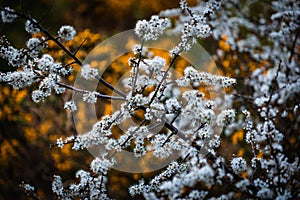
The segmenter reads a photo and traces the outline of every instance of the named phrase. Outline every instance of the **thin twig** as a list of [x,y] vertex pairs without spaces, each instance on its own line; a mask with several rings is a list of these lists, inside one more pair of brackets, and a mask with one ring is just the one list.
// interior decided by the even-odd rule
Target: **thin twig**
[[[56,84],[67,89],[80,93],[85,94],[89,92],[91,92],[86,90],[85,90],[73,87],[74,86],[67,85],[63,83],[57,82],[54,83]],[[122,97],[115,96],[111,96],[103,94],[97,93],[95,96],[98,98],[109,99],[114,100],[118,100],[125,101],[126,99]],[[36,74],[37,74],[37,78],[44,78],[46,77],[40,74],[36,71],[33,72]]]
[[295,48],[297,41],[300,31],[300,30],[298,30],[295,36],[295,38],[293,42],[292,49],[291,47],[291,52],[288,62],[291,63],[292,59],[293,56],[295,52]]
[[[133,136],[143,125],[146,121],[146,119],[145,119],[139,124],[140,125],[136,127],[134,131],[130,134],[124,142],[120,144],[117,144],[121,146],[122,149],[125,145]],[[108,158],[112,158],[117,152],[118,151],[114,149],[112,153],[110,154],[112,155],[108,155]]]
[[131,94],[134,95],[135,88],[137,80],[138,75],[139,67],[142,57],[142,51],[144,43],[144,40],[142,40],[141,45],[139,56],[138,61],[135,66],[134,69],[134,75],[132,85],[133,83],[132,88]]
[[152,97],[149,103],[149,108],[151,104],[154,100],[161,86],[165,80],[169,71],[175,62],[175,61],[178,56],[178,54],[175,54],[172,60],[164,74],[164,75],[159,83],[159,84],[156,89],[153,96]]
[[72,53],[75,55],[76,55],[80,49],[87,40],[87,38],[85,38],[81,43],[77,49]]

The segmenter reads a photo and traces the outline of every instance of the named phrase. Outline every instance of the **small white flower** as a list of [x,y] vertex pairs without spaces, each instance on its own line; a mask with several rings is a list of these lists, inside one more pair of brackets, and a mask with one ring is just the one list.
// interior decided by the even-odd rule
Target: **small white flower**
[[245,159],[241,157],[236,157],[238,158],[233,158],[231,161],[231,167],[235,173],[239,174],[246,170],[247,168],[246,164],[246,160]]
[[27,184],[23,182],[20,184],[20,187],[25,188],[23,189],[27,192],[32,192],[36,189],[34,187],[29,184]]
[[31,85],[34,81],[35,73],[30,70],[25,70],[23,71],[19,71],[9,72],[5,74],[4,72],[2,75],[2,80],[9,83],[9,84],[13,86],[13,88],[18,89],[26,87]]
[[228,124],[232,123],[236,115],[235,116],[235,111],[232,109],[226,109],[228,110],[224,110],[218,115],[217,120],[217,124],[220,126],[224,125],[228,125]]
[[146,154],[146,150],[144,146],[144,138],[142,137],[138,137],[135,139],[135,143],[134,152],[135,156],[138,157],[142,156]]
[[172,98],[167,100],[165,105],[166,107],[167,112],[170,113],[176,113],[179,109],[180,111],[181,106],[177,99],[176,98]]
[[48,75],[50,76],[44,78],[40,83],[39,87],[40,91],[43,91],[45,97],[47,97],[51,95],[51,92],[52,90],[56,85],[55,81],[52,76]]
[[186,0],[180,0],[180,4],[179,2],[180,7],[182,10],[186,10],[188,8],[188,4],[187,4]]
[[146,120],[151,120],[153,117],[151,113],[151,110],[148,108],[147,108],[145,113],[144,116]]
[[93,68],[90,65],[86,64],[88,65],[84,65],[81,69],[81,76],[87,80],[89,80],[95,78],[98,74],[98,70]]
[[74,27],[68,25],[64,25],[66,26],[63,26],[59,29],[58,34],[58,36],[62,38],[62,39],[66,41],[73,40],[73,39],[76,34],[76,29],[75,31]]
[[54,181],[52,183],[52,191],[56,194],[60,196],[61,195],[63,195],[63,189],[62,178],[60,176],[54,175]]
[[5,52],[8,55],[4,56],[8,58],[8,64],[14,67],[20,67],[25,65],[27,60],[27,56],[24,52],[24,49],[19,49],[19,50],[12,47],[13,48],[8,48],[10,49]]
[[208,193],[207,191],[202,191],[195,190],[191,191],[188,197],[191,199],[205,199],[205,197],[206,197]]
[[56,143],[59,148],[63,148],[64,147],[64,143],[62,139],[63,138],[58,138]]
[[214,176],[214,172],[212,168],[208,165],[206,165],[195,172],[198,174],[196,174],[198,179],[204,182],[209,186],[213,184],[214,180],[213,181]]
[[157,71],[155,72],[159,71],[159,72],[164,69],[164,68],[166,64],[166,60],[163,58],[159,56],[155,56],[148,64],[151,66],[149,68],[152,70]]
[[67,109],[71,111],[72,112],[76,111],[77,109],[77,107],[74,101],[69,101],[65,103],[64,108],[65,109]]
[[17,15],[13,12],[15,12],[14,10],[8,7],[4,7],[6,8],[2,9],[1,14],[2,19],[3,23],[9,23],[13,22],[16,17],[17,19]]
[[[33,34],[40,32],[40,29],[29,20],[27,20],[25,24],[25,29],[28,33]],[[34,19],[33,21],[36,23],[37,23]]]
[[58,86],[59,85],[55,85],[54,88],[55,93],[57,94],[61,94],[65,92],[66,90],[66,88]]
[[48,72],[52,66],[53,64],[54,66],[54,59],[49,54],[45,54],[42,56],[43,57],[39,59],[37,63],[37,67],[42,71],[44,72]]
[[108,160],[103,158],[104,159],[95,158],[91,163],[90,168],[91,166],[91,170],[95,173],[104,174],[106,174],[108,169],[113,165],[113,162],[112,162]]
[[32,100],[36,103],[40,103],[38,102],[44,101],[45,97],[43,92],[39,90],[36,90],[32,92]]
[[132,50],[134,54],[135,55],[139,55],[141,53],[142,56],[145,56],[147,51],[147,48],[145,47],[144,46],[141,50],[141,45],[139,44],[135,44],[134,46],[133,44]]
[[97,101],[97,96],[95,96],[99,93],[95,92],[89,92],[84,94],[83,95],[83,101],[87,102],[88,103],[96,103]]
[[27,48],[32,51],[38,51],[43,49],[44,45],[43,46],[40,40],[41,39],[35,38],[30,38],[26,43]]

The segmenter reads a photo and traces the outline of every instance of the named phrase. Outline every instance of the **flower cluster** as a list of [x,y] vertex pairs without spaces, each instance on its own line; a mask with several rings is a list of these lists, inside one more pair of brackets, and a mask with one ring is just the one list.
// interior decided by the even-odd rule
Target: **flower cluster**
[[28,33],[33,34],[40,32],[40,30],[37,26],[37,21],[33,19],[31,20],[27,20],[25,24],[25,29]]
[[165,30],[165,29],[169,28],[171,24],[170,23],[169,19],[165,18],[164,19],[160,19],[159,16],[152,16],[150,20],[149,21],[143,20],[141,20],[136,23],[135,32],[140,38],[147,41],[148,40],[157,40],[160,35],[162,35]]
[[13,88],[18,89],[24,88],[29,86],[33,84],[34,81],[35,83],[35,78],[36,76],[32,70],[28,69],[27,69],[23,71],[20,71],[11,72],[0,74],[0,82],[5,82],[13,86]]
[[[211,35],[212,33],[210,25],[207,22],[207,17],[214,15],[216,10],[220,8],[220,1],[212,0],[203,5],[200,4],[197,9],[193,9],[188,6],[186,0],[180,0],[180,9],[176,9],[171,12],[169,10],[161,12],[160,16],[173,17],[179,17],[180,19],[175,30],[177,32],[181,32],[181,42],[173,49],[170,52],[171,55],[175,55],[179,54],[183,51],[189,51],[196,42],[198,38],[205,38]],[[185,13],[182,16],[182,10]]]
[[232,85],[236,83],[236,79],[232,78],[221,76],[214,75],[206,72],[199,72],[195,69],[192,67],[186,67],[184,71],[184,77],[181,78],[175,81],[181,86],[186,86],[191,83],[196,84],[201,83],[208,86],[211,85],[217,85],[223,87],[227,87]]
[[47,54],[43,54],[43,56],[39,59],[37,61],[37,65],[38,69],[45,73],[48,73],[54,65],[54,60],[51,55]]
[[52,183],[52,191],[58,196],[62,196],[63,194],[63,187],[62,178],[60,176],[56,175],[54,175],[54,179]]
[[233,158],[231,161],[231,166],[235,173],[239,174],[247,169],[246,163],[245,159],[241,157],[236,157],[238,158]]
[[93,172],[97,174],[101,174],[105,175],[106,174],[108,169],[112,167],[113,163],[112,161],[105,159],[101,158],[103,159],[95,158],[91,163],[91,167],[90,165],[92,172]]
[[73,39],[76,34],[76,29],[75,31],[74,27],[68,25],[64,25],[66,26],[63,26],[59,29],[58,34],[59,37],[66,41],[73,40]]
[[97,75],[98,77],[98,73],[97,69],[91,68],[91,66],[89,65],[84,65],[81,69],[81,76],[86,79],[89,80],[95,78]]
[[217,120],[217,124],[220,126],[233,123],[235,116],[235,111],[232,109],[227,109],[229,110],[224,110],[218,115]]
[[1,9],[1,17],[3,22],[5,23],[9,23],[13,22],[16,17],[17,19],[17,15],[16,15],[14,10],[8,7],[4,7],[6,8]]
[[40,51],[44,50],[44,49],[47,45],[47,44],[44,40],[44,38],[38,39],[40,38],[31,38],[26,42],[26,46],[28,50],[30,57],[37,58],[40,52]]
[[88,103],[96,103],[97,99],[97,95],[100,93],[97,92],[88,92],[84,94],[83,95],[83,101],[84,101]]
[[28,196],[34,195],[37,196],[35,193],[35,187],[31,186],[32,185],[25,183],[23,180],[22,183],[19,185],[24,191],[27,195]]

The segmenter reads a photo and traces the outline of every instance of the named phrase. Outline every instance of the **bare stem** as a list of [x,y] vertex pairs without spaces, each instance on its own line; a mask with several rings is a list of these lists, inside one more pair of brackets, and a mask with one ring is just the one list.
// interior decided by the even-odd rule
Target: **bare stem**
[[175,54],[167,69],[168,70],[166,70],[164,75],[159,83],[159,85],[157,86],[153,96],[152,97],[149,103],[149,108],[150,106],[154,100],[161,86],[167,77],[169,71],[175,62],[175,61],[178,56],[178,54]]
[[144,43],[144,40],[142,40],[141,45],[139,56],[138,61],[139,62],[135,63],[134,71],[134,75],[132,83],[132,92],[131,90],[132,95],[134,94],[135,90],[135,88],[137,80],[139,68],[140,63],[142,59],[142,51]]

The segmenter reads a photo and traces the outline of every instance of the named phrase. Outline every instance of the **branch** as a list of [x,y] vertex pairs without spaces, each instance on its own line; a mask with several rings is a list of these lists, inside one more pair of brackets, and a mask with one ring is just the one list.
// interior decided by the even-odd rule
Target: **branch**
[[[56,84],[67,89],[69,89],[79,93],[88,93],[89,91],[76,88],[62,83],[57,83],[56,81]],[[111,96],[102,94],[96,94],[96,97],[99,98],[107,99],[116,100],[126,101],[126,99],[122,97],[115,96]]]
[[281,69],[281,65],[282,61],[280,60],[276,74],[272,82],[271,90],[269,98],[267,103],[265,104],[268,106],[267,110],[268,108],[268,113],[269,111],[269,105],[270,103],[275,90],[275,84],[277,80],[279,73],[279,72]]
[[137,80],[138,73],[139,69],[139,66],[141,61],[142,55],[142,51],[144,43],[144,40],[142,40],[141,45],[139,56],[138,61],[135,65],[134,70],[135,68],[134,73],[135,71],[134,77],[132,77],[133,81],[132,82],[133,86],[132,84],[132,90],[131,92],[133,96],[134,93]]
[[178,56],[178,54],[175,54],[172,60],[164,74],[164,75],[159,83],[159,84],[156,89],[153,96],[152,97],[150,101],[148,106],[150,107],[150,106],[154,100],[161,86],[165,80],[170,69],[175,62],[175,61]]
[[126,95],[125,94],[114,87],[109,83],[102,78],[101,76],[97,75],[96,78],[104,85],[112,91],[116,93],[121,96],[121,97],[126,98]]
[[293,56],[295,52],[295,48],[296,44],[300,31],[300,30],[298,30],[295,36],[295,38],[293,42],[292,49],[291,47],[291,52],[288,62],[291,63],[292,59]]
[[[84,94],[89,92],[89,91],[76,88],[72,86],[64,84],[64,83],[55,82],[55,84],[56,84],[67,89],[80,93]],[[96,97],[99,98],[107,99],[116,100],[126,101],[126,99],[122,97],[115,96],[111,96],[103,94],[96,94]],[[36,71],[33,72],[38,75],[36,76],[39,78],[44,78],[46,77],[40,74]]]
[[76,55],[80,49],[87,40],[87,38],[85,38],[81,43],[77,49],[72,53],[75,55]]
[[[218,163],[220,164],[223,169],[224,169],[226,174],[228,173],[232,175],[235,180],[238,181],[244,180],[244,178],[237,174],[224,163],[222,162]],[[252,197],[255,197],[254,193],[255,194],[256,194],[258,190],[251,182],[249,186],[247,186],[247,188],[246,193]],[[212,161],[214,164],[217,159],[217,157],[211,153],[208,153],[205,157],[207,158],[205,159]]]
[[[124,146],[133,136],[141,127],[146,121],[146,119],[145,119],[139,124],[140,125],[136,127],[136,128],[131,135],[127,136],[129,137],[121,144],[117,144],[121,146],[121,148],[124,147]],[[118,152],[114,149],[111,155],[108,155],[108,158],[111,158]]]

